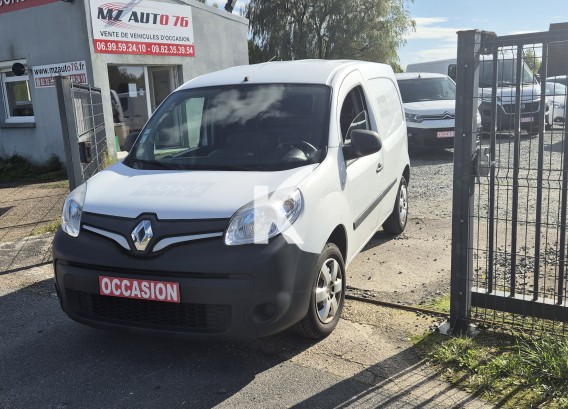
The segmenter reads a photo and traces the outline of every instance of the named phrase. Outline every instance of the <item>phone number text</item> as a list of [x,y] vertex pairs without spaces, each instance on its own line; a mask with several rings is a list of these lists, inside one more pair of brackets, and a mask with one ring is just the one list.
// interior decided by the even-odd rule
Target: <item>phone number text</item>
[[142,42],[123,41],[111,40],[94,40],[95,53],[126,54],[161,55],[174,56],[194,56],[194,45],[164,43]]

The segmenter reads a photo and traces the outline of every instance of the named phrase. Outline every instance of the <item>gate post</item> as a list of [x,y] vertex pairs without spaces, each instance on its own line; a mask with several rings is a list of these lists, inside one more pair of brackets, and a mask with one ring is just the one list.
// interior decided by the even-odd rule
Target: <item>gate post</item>
[[66,168],[68,176],[70,192],[83,182],[82,166],[78,149],[77,132],[73,108],[73,104],[71,92],[70,79],[66,77],[56,76],[55,83],[59,108],[62,134],[66,160]]
[[452,220],[451,281],[450,306],[450,332],[465,332],[468,328],[471,315],[471,297],[473,277],[473,225],[474,185],[473,162],[476,150],[477,134],[478,85],[479,57],[483,33],[478,30],[458,31],[455,123]]

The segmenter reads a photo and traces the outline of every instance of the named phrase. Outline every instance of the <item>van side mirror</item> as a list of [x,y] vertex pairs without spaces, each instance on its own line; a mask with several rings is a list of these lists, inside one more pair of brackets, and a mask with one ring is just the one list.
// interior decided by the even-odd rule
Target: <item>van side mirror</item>
[[354,129],[350,132],[351,143],[343,147],[343,152],[345,160],[357,159],[355,158],[371,155],[381,150],[382,146],[378,133],[370,130]]
[[135,142],[139,135],[139,133],[138,132],[134,132],[129,134],[128,134],[125,140],[124,146],[124,150],[128,152],[131,150]]

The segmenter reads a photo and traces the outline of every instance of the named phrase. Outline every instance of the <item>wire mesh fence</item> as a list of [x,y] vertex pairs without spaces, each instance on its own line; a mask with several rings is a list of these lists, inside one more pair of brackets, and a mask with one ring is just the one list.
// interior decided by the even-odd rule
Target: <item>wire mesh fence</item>
[[42,183],[31,183],[20,185],[0,186],[0,267],[0,274],[8,273],[30,267],[47,263],[51,261],[51,244],[54,232],[58,228],[64,199],[68,193],[68,181]]
[[538,36],[480,37],[477,76],[479,83],[472,94],[473,105],[478,107],[481,118],[481,128],[472,138],[477,144],[464,144],[460,147],[473,157],[473,166],[464,168],[471,184],[469,209],[464,213],[470,219],[467,252],[464,259],[469,258],[467,269],[451,273],[466,276],[471,294],[471,309],[467,318],[496,327],[518,329],[528,332],[545,332],[568,335],[568,310],[566,282],[567,247],[566,236],[568,192],[568,143],[566,139],[566,87],[555,81],[558,76],[567,73],[548,73],[549,47],[568,46],[568,33],[561,32],[554,37],[547,33]]
[[76,136],[79,150],[81,166],[81,180],[85,181],[104,167],[106,157],[108,153],[102,102],[101,89],[70,83],[70,90],[73,103],[73,111],[76,127]]
[[66,157],[67,172],[70,179],[45,183],[15,182],[0,186],[0,275],[47,263],[52,262],[51,247],[52,239],[60,224],[62,207],[70,187],[76,187],[106,166],[108,153],[101,93],[100,89],[87,86],[73,84],[66,78],[57,78],[58,98]]

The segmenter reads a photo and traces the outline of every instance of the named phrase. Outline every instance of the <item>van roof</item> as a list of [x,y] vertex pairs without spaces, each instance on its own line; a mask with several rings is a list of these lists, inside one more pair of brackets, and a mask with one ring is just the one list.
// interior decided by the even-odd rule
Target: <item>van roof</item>
[[403,73],[397,74],[395,75],[397,80],[405,80],[423,78],[443,78],[447,77],[447,75],[436,73],[412,72],[410,73]]
[[393,73],[392,69],[389,65],[383,64],[350,60],[296,60],[294,61],[279,61],[233,67],[200,76],[182,85],[179,89],[183,89],[203,87],[223,85],[271,83],[320,84],[329,85],[338,74],[345,74],[359,68],[367,78],[370,73],[392,77]]

